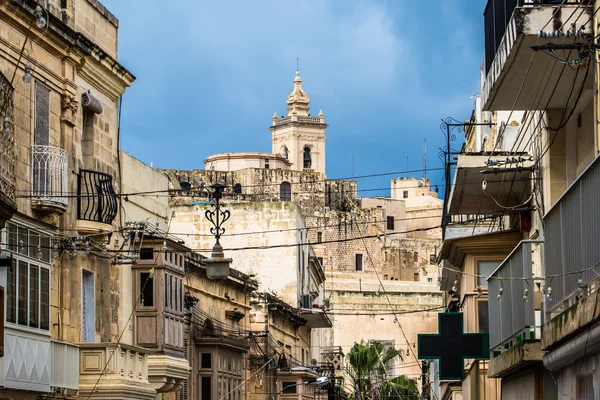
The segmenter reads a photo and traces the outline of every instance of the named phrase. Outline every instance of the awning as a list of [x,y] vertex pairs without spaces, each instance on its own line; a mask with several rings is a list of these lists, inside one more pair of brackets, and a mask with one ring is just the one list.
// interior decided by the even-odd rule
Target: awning
[[[485,215],[500,211],[504,211],[506,207],[514,207],[526,202],[531,193],[530,180],[530,170],[533,162],[528,160],[512,164],[506,164],[506,160],[529,158],[522,156],[490,155],[478,153],[476,154],[463,154],[459,156],[457,161],[455,178],[451,193],[448,211],[449,215]],[[491,173],[482,173],[483,169]],[[485,191],[483,188],[485,180]]]
[[522,234],[518,231],[513,230],[511,231],[500,231],[476,235],[447,239],[443,243],[438,256],[438,262],[441,268],[440,274],[441,278],[440,289],[447,292],[453,285],[454,280],[459,278],[459,274],[454,271],[463,271],[465,257],[468,255],[491,256],[496,256],[504,258],[510,254],[522,239]]
[[299,315],[308,322],[305,324],[311,328],[327,328],[332,327],[332,323],[325,311],[319,308],[314,308],[310,309],[299,309]]

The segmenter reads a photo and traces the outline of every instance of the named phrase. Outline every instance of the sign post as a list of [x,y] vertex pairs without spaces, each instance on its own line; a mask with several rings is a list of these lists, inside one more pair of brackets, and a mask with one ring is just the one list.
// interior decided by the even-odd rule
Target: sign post
[[464,359],[489,359],[489,333],[464,333],[463,324],[463,313],[456,312],[438,313],[438,334],[418,334],[418,359],[438,359],[440,366],[439,376],[441,381],[455,381],[464,379]]

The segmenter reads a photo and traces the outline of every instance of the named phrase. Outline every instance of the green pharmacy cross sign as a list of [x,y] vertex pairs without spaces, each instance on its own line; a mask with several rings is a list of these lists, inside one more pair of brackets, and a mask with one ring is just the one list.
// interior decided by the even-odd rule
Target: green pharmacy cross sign
[[439,359],[440,368],[439,377],[441,381],[454,381],[464,379],[464,359],[489,359],[489,333],[464,333],[463,328],[463,313],[456,312],[438,313],[438,328],[439,334],[418,334],[418,359]]

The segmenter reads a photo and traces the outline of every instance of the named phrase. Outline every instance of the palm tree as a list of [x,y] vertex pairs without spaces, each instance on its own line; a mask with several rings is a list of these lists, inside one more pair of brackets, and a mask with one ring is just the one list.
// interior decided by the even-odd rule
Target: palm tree
[[399,376],[391,379],[387,370],[388,363],[397,358],[401,361],[403,360],[402,352],[392,347],[387,348],[379,341],[367,342],[361,340],[360,344],[356,342],[347,355],[347,359],[349,364],[348,373],[355,389],[355,400],[378,400],[384,398],[387,400],[416,399],[419,394],[416,381],[403,376]]

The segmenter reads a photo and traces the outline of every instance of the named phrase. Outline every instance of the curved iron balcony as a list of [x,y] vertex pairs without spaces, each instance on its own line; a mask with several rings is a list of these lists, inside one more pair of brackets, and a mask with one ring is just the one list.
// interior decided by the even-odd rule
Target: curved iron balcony
[[[15,200],[15,172],[14,174],[15,164],[14,143],[11,135],[0,135],[0,191],[9,201],[14,202]],[[16,208],[15,204],[14,208]]]
[[32,190],[33,200],[45,203],[50,202],[58,203],[66,207],[68,206],[68,153],[64,150],[56,147],[43,145],[32,145]]
[[102,223],[107,224],[111,224],[118,212],[118,201],[112,184],[113,180],[111,175],[95,171],[87,170],[80,170],[78,181],[77,193],[78,207],[78,219]]

